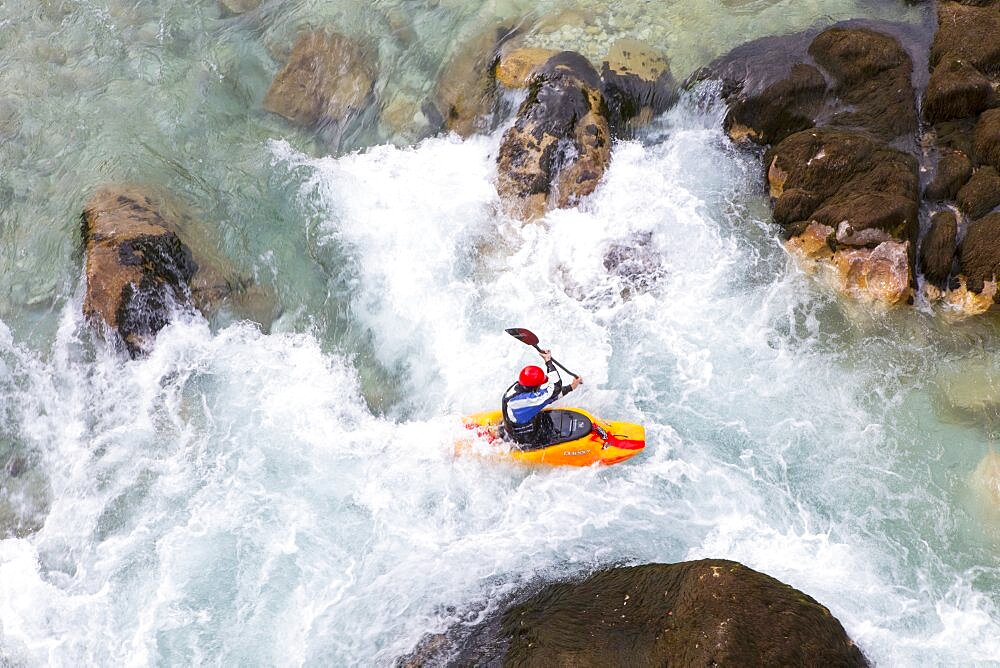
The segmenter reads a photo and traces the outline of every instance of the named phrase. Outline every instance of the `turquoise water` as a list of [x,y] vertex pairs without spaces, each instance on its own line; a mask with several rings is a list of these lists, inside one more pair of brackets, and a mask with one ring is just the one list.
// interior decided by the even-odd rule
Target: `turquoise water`
[[[858,16],[923,22],[922,10],[903,3],[732,1],[591,4],[540,4],[409,0],[396,3],[269,3],[238,17],[223,16],[215,3],[8,2],[0,6],[0,434],[0,461],[7,461],[0,510],[0,654],[15,665],[139,664],[388,665],[429,633],[475,618],[527,583],[577,574],[603,565],[711,557],[736,559],[790,583],[828,605],[869,657],[882,665],[988,665],[1000,655],[1000,518],[971,475],[995,444],[996,410],[961,411],[953,376],[995,369],[995,319],[949,323],[919,310],[880,312],[838,300],[790,263],[770,227],[756,159],[733,150],[719,129],[722,112],[711,89],[696,90],[636,140],[618,144],[605,182],[585,204],[525,226],[502,217],[492,181],[500,134],[431,137],[418,111],[454,48],[498,19],[525,24],[528,43],[579,49],[595,58],[620,35],[645,39],[666,51],[678,78],[744,40]],[[285,311],[270,333],[224,319],[183,318],[163,331],[150,358],[127,363],[109,351],[81,321],[82,279],[77,216],[95,185],[123,180],[163,184],[192,206],[210,238],[245,274],[276,291]],[[573,400],[601,415],[645,423],[650,445],[639,458],[611,469],[537,471],[453,453],[461,414],[491,406],[530,352],[501,331],[511,325],[528,326],[587,382]],[[297,29],[330,24],[378,46],[377,103],[414,107],[405,128],[362,115],[336,143],[294,128],[259,105]],[[663,268],[653,290],[624,301],[621,280],[602,267],[609,246],[647,237]]]

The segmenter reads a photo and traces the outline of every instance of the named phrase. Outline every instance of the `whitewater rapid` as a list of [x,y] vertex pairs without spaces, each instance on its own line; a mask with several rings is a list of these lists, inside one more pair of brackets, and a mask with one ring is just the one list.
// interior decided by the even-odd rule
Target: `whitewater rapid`
[[[737,152],[720,131],[721,111],[710,91],[687,98],[637,140],[616,145],[608,177],[588,201],[527,226],[502,217],[492,182],[500,133],[465,140],[443,135],[407,149],[381,145],[348,156],[314,159],[279,140],[268,143],[274,170],[297,182],[298,240],[325,274],[332,300],[369,343],[374,359],[298,328],[290,315],[267,336],[248,323],[213,329],[200,317],[181,317],[161,332],[149,358],[126,362],[92,335],[80,318],[80,291],[62,307],[51,350],[31,350],[0,323],[0,415],[18,448],[37,457],[50,505],[39,532],[0,540],[0,649],[13,664],[390,665],[423,637],[488,615],[525,587],[611,565],[712,557],[735,559],[801,589],[830,608],[870,659],[882,665],[989,664],[1000,657],[997,544],[961,501],[983,436],[975,426],[938,423],[926,379],[960,358],[954,338],[975,337],[976,329],[935,330],[921,313],[887,315],[841,304],[791,264],[769,226],[756,157]],[[529,326],[587,384],[569,400],[608,418],[641,422],[647,427],[648,449],[625,465],[577,470],[536,469],[453,453],[462,414],[491,407],[532,351],[502,333],[509,326]],[[621,298],[622,279],[604,268],[604,251],[642,237],[663,263],[650,291]],[[935,461],[956,474],[941,479]]]

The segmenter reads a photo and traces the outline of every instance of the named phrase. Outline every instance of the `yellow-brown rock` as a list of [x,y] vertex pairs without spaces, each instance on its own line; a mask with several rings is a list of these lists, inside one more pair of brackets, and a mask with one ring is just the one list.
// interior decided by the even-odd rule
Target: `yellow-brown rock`
[[666,110],[675,97],[675,85],[665,56],[645,43],[632,39],[622,39],[613,44],[602,66],[601,77],[604,84],[604,93],[607,101],[612,129],[617,133],[628,132],[648,122],[656,115]]
[[815,263],[816,261],[832,259],[833,251],[830,244],[830,239],[835,235],[832,227],[814,222],[811,222],[802,233],[789,239],[786,243],[786,248],[796,256],[804,261],[807,268],[813,268],[810,262]]
[[839,275],[841,289],[858,300],[889,305],[894,305],[907,300],[911,296],[908,246],[906,242],[888,241],[880,244],[873,249],[862,248],[845,250],[834,252],[833,263]]
[[162,198],[148,190],[133,186],[100,189],[86,204],[83,217],[87,285],[83,308],[84,315],[92,321],[104,323],[119,334],[129,354],[134,357],[146,350],[155,334],[168,323],[173,310],[190,304],[190,281],[198,268],[189,249],[177,236],[177,224],[169,213],[164,216],[165,204]]
[[501,46],[508,45],[517,35],[516,31],[505,27],[495,26],[480,32],[458,46],[439,77],[435,92],[435,100],[445,128],[464,137],[487,129],[486,117],[492,113],[496,100],[494,70]]
[[129,354],[135,357],[148,350],[157,332],[167,324],[176,311],[197,308],[208,315],[228,306],[237,317],[248,317],[267,328],[279,311],[272,291],[239,276],[230,262],[201,234],[188,211],[171,197],[152,188],[135,185],[116,185],[99,188],[85,204],[83,216],[86,286],[83,311],[88,320],[117,334]]
[[501,54],[496,67],[495,75],[497,82],[507,88],[514,89],[522,88],[527,86],[532,75],[552,57],[559,52],[552,49],[529,47],[522,47]]
[[377,73],[372,54],[357,42],[340,34],[321,31],[310,31],[299,35],[285,66],[275,77],[264,101],[264,108],[297,123],[308,126],[324,123],[339,122],[363,109],[372,90]]
[[550,208],[572,206],[596,188],[610,160],[610,131],[599,77],[588,61],[577,53],[563,52],[550,59],[533,80],[527,98],[520,108],[514,125],[504,134],[498,156],[497,188],[508,214],[523,220],[539,218]]

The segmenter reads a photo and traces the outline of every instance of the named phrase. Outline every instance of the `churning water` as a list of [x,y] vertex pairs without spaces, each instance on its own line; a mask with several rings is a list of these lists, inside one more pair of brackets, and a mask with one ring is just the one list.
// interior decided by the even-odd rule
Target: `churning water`
[[[614,564],[729,557],[788,582],[827,605],[871,659],[883,665],[996,664],[1000,655],[1000,519],[973,486],[973,471],[994,446],[997,418],[949,409],[955,376],[996,366],[998,327],[989,319],[954,324],[915,309],[883,313],[838,300],[789,262],[768,221],[758,159],[734,150],[719,128],[722,111],[710,87],[695,91],[633,141],[617,144],[604,184],[581,206],[524,226],[501,215],[492,180],[501,131],[465,140],[445,135],[400,147],[372,134],[365,150],[340,154],[258,110],[275,68],[266,49],[302,22],[332,21],[392,42],[379,21],[397,6],[274,2],[238,19],[220,19],[214,3],[22,3],[0,6],[0,29],[19,38],[4,42],[0,78],[10,105],[0,175],[0,462],[4,462],[0,519],[0,656],[11,664],[388,665],[428,634],[487,615],[521,587]],[[163,331],[148,359],[124,361],[92,334],[80,316],[82,288],[76,217],[90,188],[108,179],[163,182],[198,206],[229,256],[279,293],[285,312],[269,335],[250,325],[182,316]],[[503,333],[507,326],[528,326],[587,382],[571,401],[606,417],[645,423],[649,446],[638,458],[608,469],[538,470],[453,452],[462,414],[491,407],[531,352]],[[861,14],[920,20],[917,10],[852,3],[706,2],[662,3],[647,23],[667,30],[682,70],[753,36]],[[478,3],[440,1],[412,13],[418,44],[393,60],[399,78],[417,79],[444,48],[434,30],[485,22]],[[619,244],[639,249],[640,284],[605,267],[605,254]],[[606,31],[651,8],[632,2],[621,13],[595,8]],[[721,27],[711,47],[684,36],[711,19]]]

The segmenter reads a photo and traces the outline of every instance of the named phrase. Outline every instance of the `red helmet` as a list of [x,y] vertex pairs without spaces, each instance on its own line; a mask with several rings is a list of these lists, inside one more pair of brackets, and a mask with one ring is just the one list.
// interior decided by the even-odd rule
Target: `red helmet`
[[537,387],[547,382],[547,375],[539,366],[525,366],[520,372],[518,381],[521,386],[528,387]]

